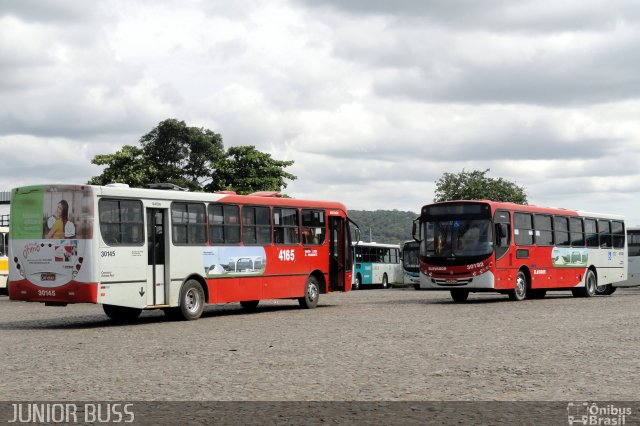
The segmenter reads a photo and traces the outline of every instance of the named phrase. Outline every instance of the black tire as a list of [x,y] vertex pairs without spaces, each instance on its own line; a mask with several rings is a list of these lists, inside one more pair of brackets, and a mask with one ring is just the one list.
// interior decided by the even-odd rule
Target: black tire
[[527,292],[529,284],[525,273],[521,269],[518,273],[516,277],[516,285],[514,289],[508,292],[509,299],[513,301],[519,301],[524,300],[527,296]]
[[361,278],[360,274],[357,274],[355,278],[354,282],[352,286],[352,290],[359,290],[361,287]]
[[196,320],[201,316],[204,309],[205,300],[203,288],[196,280],[188,280],[183,285],[180,293],[179,306],[181,317],[180,319],[187,320]]
[[320,289],[317,279],[313,276],[309,276],[305,285],[304,296],[298,299],[299,303],[302,308],[308,309],[312,309],[316,307],[319,301]]
[[391,286],[389,286],[388,277],[386,273],[383,274],[382,283],[382,287],[383,289],[387,289]]
[[590,269],[588,269],[585,278],[585,283],[584,287],[580,287],[578,288],[572,289],[572,293],[574,297],[591,297],[596,294],[597,282],[597,278],[594,272]]
[[414,289],[416,290],[420,290],[420,284],[414,284]]
[[606,284],[608,285],[600,286],[596,286],[595,294],[598,295],[607,296],[612,294],[616,291],[616,287],[615,286],[614,288],[612,284]]
[[126,307],[104,304],[103,305],[103,309],[106,315],[112,320],[116,322],[123,323],[131,322],[138,318],[142,311],[142,309]]
[[259,300],[251,300],[249,301],[241,301],[240,304],[243,309],[248,310],[255,310],[257,307],[259,303]]
[[465,302],[468,298],[469,294],[469,290],[451,290],[450,293],[453,300],[453,301],[458,303]]
[[530,290],[528,296],[529,298],[534,299],[541,299],[545,297],[547,292],[547,290]]

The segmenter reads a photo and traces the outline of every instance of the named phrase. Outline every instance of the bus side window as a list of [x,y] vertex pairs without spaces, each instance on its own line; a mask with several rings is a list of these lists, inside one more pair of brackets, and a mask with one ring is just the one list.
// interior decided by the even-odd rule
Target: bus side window
[[325,240],[326,230],[325,212],[321,210],[311,210],[303,209],[301,212],[301,221],[303,236],[303,244],[311,244],[316,245],[323,244]]
[[496,259],[500,259],[508,252],[511,242],[511,220],[510,213],[505,211],[497,211],[494,216],[495,228],[495,245]]
[[612,230],[613,248],[624,248],[625,237],[624,224],[623,222],[615,221],[611,221]]
[[498,247],[508,247],[510,243],[510,238],[509,240],[510,232],[510,228],[509,224],[503,223],[497,223],[496,226],[496,241]]
[[597,230],[596,225],[596,219],[585,219],[584,222],[585,233],[586,247],[599,247]]
[[598,220],[597,226],[598,224],[599,243],[601,248],[612,248],[611,227],[611,223],[607,220]]

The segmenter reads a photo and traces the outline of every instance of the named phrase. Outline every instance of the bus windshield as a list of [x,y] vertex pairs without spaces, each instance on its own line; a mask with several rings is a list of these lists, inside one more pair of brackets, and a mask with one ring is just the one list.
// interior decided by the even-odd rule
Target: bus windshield
[[410,241],[404,244],[403,251],[403,266],[405,270],[413,270],[418,271],[419,267],[418,254],[419,249],[418,242]]
[[452,219],[450,220],[437,220],[425,222],[425,230],[424,237],[425,245],[424,250],[427,257],[452,257],[481,256],[491,254],[493,250],[493,239],[491,229],[491,219]]
[[640,256],[640,231],[630,230],[627,232],[628,236],[628,256],[631,257]]

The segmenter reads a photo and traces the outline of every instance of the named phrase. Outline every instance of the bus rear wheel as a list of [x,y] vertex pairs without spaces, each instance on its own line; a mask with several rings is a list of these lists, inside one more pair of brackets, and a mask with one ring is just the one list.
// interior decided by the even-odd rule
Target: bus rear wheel
[[450,293],[452,298],[454,302],[465,302],[468,298],[469,294],[469,290],[451,290]]
[[194,280],[188,280],[183,284],[180,294],[180,299],[179,303],[180,313],[183,320],[196,320],[201,316],[204,309],[205,299],[203,290],[200,284]]
[[508,292],[509,299],[513,301],[520,301],[525,299],[527,295],[528,282],[525,274],[523,271],[519,271],[516,277],[516,281],[515,288]]
[[597,282],[597,278],[594,272],[590,268],[586,274],[584,287],[572,289],[572,293],[574,297],[591,297],[596,294]]
[[105,313],[112,321],[123,323],[130,322],[138,318],[142,311],[142,309],[111,305],[103,304],[103,309]]
[[601,286],[597,286],[595,292],[596,295],[602,295],[607,296],[612,294],[616,291],[616,287],[615,286],[614,288],[612,284],[606,284],[608,285]]
[[314,276],[309,276],[305,285],[304,296],[298,299],[299,303],[302,308],[308,309],[312,309],[316,307],[318,303],[320,291],[319,285],[317,280]]

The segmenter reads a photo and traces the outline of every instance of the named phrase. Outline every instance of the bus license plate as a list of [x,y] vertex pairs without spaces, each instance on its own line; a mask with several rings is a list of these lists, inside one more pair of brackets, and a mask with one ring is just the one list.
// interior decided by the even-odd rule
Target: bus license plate
[[445,280],[445,284],[457,284],[458,280],[454,278],[450,278]]
[[53,273],[41,273],[41,281],[55,281],[55,274]]

